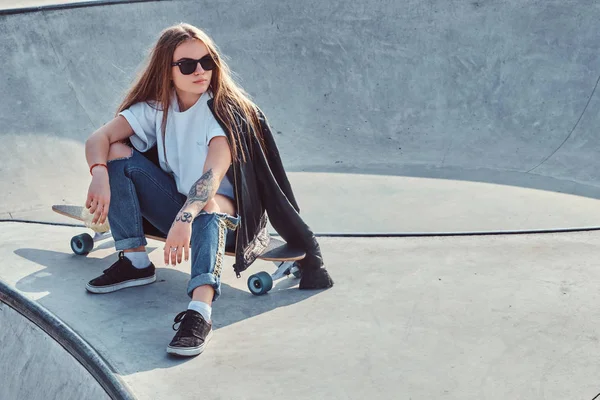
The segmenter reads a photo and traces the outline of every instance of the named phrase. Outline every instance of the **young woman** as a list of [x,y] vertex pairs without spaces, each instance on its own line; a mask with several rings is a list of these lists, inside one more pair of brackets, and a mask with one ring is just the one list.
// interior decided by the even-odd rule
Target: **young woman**
[[90,281],[85,288],[92,293],[105,293],[156,282],[155,269],[147,254],[144,228],[150,225],[167,236],[164,251],[164,263],[174,265],[191,259],[191,275],[186,291],[191,300],[187,309],[175,316],[176,334],[166,349],[168,353],[189,356],[200,354],[212,335],[212,304],[220,295],[220,278],[225,248],[235,249],[235,271],[237,276],[251,265],[268,243],[267,216],[276,230],[288,243],[306,250],[308,256],[299,263],[302,273],[299,289],[324,289],[334,285],[323,264],[320,249],[314,235],[302,219],[267,121],[262,112],[232,80],[229,69],[211,39],[199,29],[187,24],[179,24],[163,31],[151,53],[149,63],[128,93],[114,119],[93,133],[86,142],[86,156],[92,177],[86,204],[96,223],[104,223],[108,217],[119,259],[100,276]]

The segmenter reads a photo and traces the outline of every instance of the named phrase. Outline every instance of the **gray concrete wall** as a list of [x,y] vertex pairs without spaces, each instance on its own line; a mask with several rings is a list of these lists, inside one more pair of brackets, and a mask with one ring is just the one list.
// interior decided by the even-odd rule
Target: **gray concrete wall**
[[[124,91],[162,28],[184,20],[205,29],[216,41],[247,90],[270,117],[288,171],[355,173],[424,177],[503,184],[600,198],[598,163],[599,140],[596,131],[600,116],[596,86],[600,72],[600,32],[597,28],[600,5],[593,1],[523,0],[451,2],[445,0],[388,2],[310,1],[299,2],[267,0],[248,2],[223,1],[215,2],[179,1],[116,5],[16,15],[0,16],[0,65],[4,78],[0,82],[1,187],[0,213],[18,213],[43,208],[59,202],[83,203],[89,182],[82,144],[89,134],[112,117]],[[352,214],[392,191],[410,197],[410,186],[382,190],[375,185],[351,189]],[[298,184],[311,212],[326,193],[312,194],[308,188],[348,184],[319,177]],[[341,222],[332,221],[324,230],[339,230]],[[377,203],[377,209],[391,210],[394,205]],[[480,221],[498,205],[494,204],[481,214]],[[400,222],[383,230],[403,230]],[[380,228],[386,215],[376,215]],[[546,224],[531,223],[533,229]]]

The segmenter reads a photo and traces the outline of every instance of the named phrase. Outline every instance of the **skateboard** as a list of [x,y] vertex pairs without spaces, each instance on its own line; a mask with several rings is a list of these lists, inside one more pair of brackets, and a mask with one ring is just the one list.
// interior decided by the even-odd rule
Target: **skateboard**
[[[275,281],[291,275],[296,278],[301,278],[301,272],[295,261],[303,259],[306,255],[304,251],[291,247],[285,242],[272,236],[268,246],[258,258],[267,261],[273,262],[277,268],[273,274],[263,271],[249,276],[247,283],[250,292],[254,295],[264,295],[271,290]],[[83,222],[86,227],[91,229],[96,233],[93,237],[87,233],[82,233],[71,238],[70,246],[75,255],[85,255],[92,251],[96,242],[112,237],[108,220],[102,225],[91,223],[92,216],[85,207],[70,205],[53,205],[52,210],[61,215]],[[143,219],[143,227],[146,238],[166,242],[166,236],[145,219]],[[225,248],[225,256],[235,256],[235,251],[231,248]]]

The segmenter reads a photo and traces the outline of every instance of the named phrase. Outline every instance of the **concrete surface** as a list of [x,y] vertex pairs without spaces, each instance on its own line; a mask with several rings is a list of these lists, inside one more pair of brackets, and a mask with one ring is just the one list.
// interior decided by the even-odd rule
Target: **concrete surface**
[[59,399],[64,400],[99,399],[110,399],[108,395],[83,366],[77,361],[59,344],[29,320],[2,302],[0,302],[0,379],[0,399],[18,400],[23,399],[34,400]]
[[600,225],[598,158],[599,100],[596,89],[600,66],[599,4],[595,1],[521,0],[455,2],[441,1],[364,2],[332,1],[285,2],[275,1],[235,2],[228,0],[216,2],[175,1],[125,4],[0,16],[0,66],[5,77],[0,83],[0,136],[2,140],[0,175],[0,214],[24,215],[33,220],[51,220],[50,206],[55,203],[83,203],[90,180],[82,149],[85,138],[110,118],[161,28],[184,20],[197,25],[213,36],[244,86],[269,116],[287,167],[302,202],[302,213],[317,232],[418,232],[532,229]]
[[427,398],[468,399],[592,399],[600,390],[597,361],[600,356],[597,330],[600,270],[597,266],[599,233],[440,238],[370,239],[326,238],[321,241],[327,265],[337,285],[328,291],[299,292],[295,278],[279,282],[269,295],[252,297],[245,284],[250,273],[270,269],[270,264],[258,261],[242,279],[236,279],[228,262],[224,268],[223,296],[214,306],[215,335],[205,353],[193,359],[171,359],[164,350],[175,332],[170,329],[174,316],[188,304],[185,289],[189,275],[188,264],[166,269],[160,262],[162,243],[153,241],[151,259],[157,264],[158,281],[152,285],[100,296],[87,294],[83,286],[116,259],[109,240],[87,257],[74,256],[68,247],[70,237],[81,232],[78,228],[39,226],[32,241],[30,225],[3,222],[0,227],[1,278],[55,313],[102,353],[141,399],[263,399],[267,397],[293,399],[418,399]]

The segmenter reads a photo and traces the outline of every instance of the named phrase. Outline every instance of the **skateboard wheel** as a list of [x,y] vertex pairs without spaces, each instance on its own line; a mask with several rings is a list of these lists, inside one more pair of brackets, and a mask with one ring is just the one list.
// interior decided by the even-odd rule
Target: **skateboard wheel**
[[94,245],[94,240],[89,234],[85,233],[73,237],[71,240],[71,247],[74,253],[78,255],[85,255],[89,253],[93,249]]
[[251,293],[255,295],[261,295],[265,294],[272,289],[273,284],[273,280],[270,274],[264,271],[256,274],[252,275],[248,278],[248,287]]

